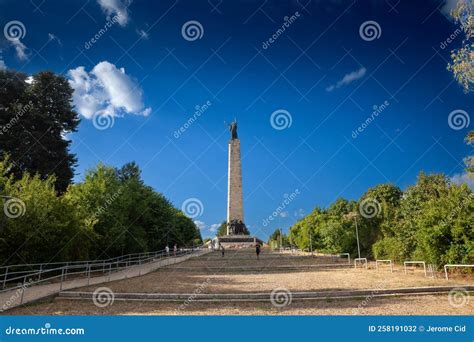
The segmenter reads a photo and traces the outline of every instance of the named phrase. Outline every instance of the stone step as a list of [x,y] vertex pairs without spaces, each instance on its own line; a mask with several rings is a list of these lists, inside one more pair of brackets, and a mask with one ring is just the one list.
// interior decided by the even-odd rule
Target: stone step
[[353,265],[345,264],[320,264],[318,265],[282,265],[274,266],[276,265],[268,266],[263,265],[255,266],[236,266],[222,265],[221,267],[217,266],[204,266],[200,265],[194,266],[181,266],[165,267],[158,270],[160,272],[166,272],[170,271],[175,272],[201,272],[206,271],[210,272],[213,271],[222,273],[243,272],[278,272],[276,271],[285,272],[290,271],[323,270],[336,269],[349,268],[353,268]]
[[[439,293],[447,293],[457,288],[454,286],[435,286],[433,287],[396,288],[388,289],[341,290],[334,290],[303,292],[293,292],[283,289],[277,293],[281,296],[275,295],[276,299],[280,298],[291,297],[292,300],[315,299],[333,299],[373,297],[388,296],[411,295],[421,295]],[[158,301],[259,301],[267,301],[272,299],[272,293],[242,293],[114,293],[114,300],[121,300],[125,301],[129,300]],[[63,291],[57,297],[64,299],[76,299],[91,300],[93,297],[93,292]],[[469,292],[474,292],[474,286],[465,286],[462,288]]]

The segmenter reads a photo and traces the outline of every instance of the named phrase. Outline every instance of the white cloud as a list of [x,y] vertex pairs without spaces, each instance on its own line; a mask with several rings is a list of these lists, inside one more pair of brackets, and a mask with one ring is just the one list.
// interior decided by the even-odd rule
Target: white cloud
[[279,215],[280,217],[285,218],[289,216],[289,212],[287,211],[283,211],[279,213]]
[[23,61],[28,59],[27,48],[19,39],[15,39],[17,40],[11,40],[11,43],[15,49],[16,54],[18,58],[19,59]]
[[353,71],[347,74],[340,80],[334,85],[330,85],[330,86],[326,88],[326,91],[330,92],[336,89],[349,84],[361,78],[365,75],[367,70],[363,67],[361,67],[361,68],[355,71]]
[[214,233],[217,232],[218,228],[219,230],[220,224],[212,224],[210,227],[209,231]]
[[111,19],[111,17],[117,17],[117,21],[122,27],[127,25],[129,18],[128,7],[132,1],[130,0],[98,0],[98,3],[101,7],[104,13],[107,15],[108,19]]
[[305,215],[305,211],[301,208],[299,209],[294,212],[294,216],[297,218],[303,218]]
[[203,221],[195,220],[194,222],[198,228],[199,230],[203,230],[207,228],[207,226]]
[[455,9],[459,1],[460,0],[446,0],[445,4],[440,8],[441,13],[448,17],[450,17],[450,15],[451,11]]
[[114,64],[104,61],[97,64],[91,72],[87,72],[83,66],[68,70],[69,82],[74,91],[73,100],[77,111],[86,118],[90,119],[96,114],[101,115],[122,116],[125,114],[133,114],[146,116],[151,113],[151,108],[145,108],[142,98],[144,93],[136,81],[126,74],[124,68],[118,69]]
[[459,173],[461,174],[456,174],[451,177],[451,182],[458,185],[462,184],[466,184],[468,185],[470,189],[474,191],[474,176],[473,174],[463,173]]
[[149,35],[148,32],[145,31],[141,29],[137,29],[136,31],[140,38],[144,40],[148,40],[149,39]]
[[196,225],[201,231],[209,229],[209,232],[213,233],[217,232],[221,224],[217,223],[209,226],[204,222],[203,221],[195,220],[194,222]]

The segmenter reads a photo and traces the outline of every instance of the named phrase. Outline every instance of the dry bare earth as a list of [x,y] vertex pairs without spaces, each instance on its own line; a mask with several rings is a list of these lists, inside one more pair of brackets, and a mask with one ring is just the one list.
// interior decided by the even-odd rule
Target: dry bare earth
[[[265,250],[259,261],[251,250],[228,250],[224,258],[217,252],[183,262],[140,277],[104,284],[115,293],[172,293],[191,294],[195,292],[213,294],[236,293],[269,293],[276,288],[285,288],[292,292],[325,291],[329,292],[360,289],[384,289],[429,286],[462,286],[473,284],[473,278],[457,278],[447,281],[439,274],[437,279],[426,278],[421,270],[413,271],[406,275],[401,267],[395,267],[392,274],[387,266],[377,272],[372,264],[370,270],[349,268],[337,269],[314,268],[302,270],[295,270],[299,266],[348,263],[344,258],[296,255],[275,253]],[[38,304],[9,311],[13,314],[195,314],[301,314],[308,315],[360,314],[474,314],[473,300],[460,307],[450,306],[447,295],[406,296],[377,298],[372,296],[354,299],[334,300],[295,300],[289,305],[281,309],[274,308],[270,302],[190,302],[184,306],[179,302],[151,302],[133,301],[125,302],[116,300],[113,305],[104,309],[96,308],[90,300],[72,300],[59,298],[50,303]],[[98,286],[90,286],[75,291],[93,292]],[[280,266],[291,266],[293,270],[281,270]]]
[[[391,298],[374,298],[370,299],[364,298],[348,300],[322,300],[294,301],[290,304],[280,309],[274,307],[270,302],[257,302],[253,303],[243,302],[218,303],[200,302],[195,302],[183,308],[182,303],[170,302],[143,302],[139,301],[129,302],[116,301],[110,306],[103,308],[98,308],[90,301],[57,299],[52,302],[27,306],[6,312],[7,314],[20,315],[474,315],[474,299],[462,306],[457,308],[450,305],[447,295],[427,295],[423,296],[395,297]],[[364,305],[364,301],[369,303]]]

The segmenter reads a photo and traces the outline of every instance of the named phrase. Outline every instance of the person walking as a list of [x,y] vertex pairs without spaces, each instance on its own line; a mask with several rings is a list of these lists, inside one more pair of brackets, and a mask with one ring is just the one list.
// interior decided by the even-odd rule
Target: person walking
[[261,250],[260,244],[258,242],[256,245],[256,251],[257,259],[259,259],[259,255]]
[[221,245],[221,256],[224,257],[225,255],[225,249],[223,245]]
[[177,253],[177,246],[175,243],[173,250],[174,254],[174,257],[176,257]]
[[166,245],[165,250],[167,256],[169,257],[170,249],[168,245]]

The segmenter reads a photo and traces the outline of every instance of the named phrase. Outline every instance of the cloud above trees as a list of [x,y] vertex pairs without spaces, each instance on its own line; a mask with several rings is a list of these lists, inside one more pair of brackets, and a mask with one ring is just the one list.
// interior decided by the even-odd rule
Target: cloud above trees
[[126,114],[131,114],[147,116],[151,113],[151,108],[145,106],[143,100],[143,92],[137,81],[125,73],[125,68],[118,68],[113,64],[107,61],[103,61],[99,63],[89,72],[82,66],[72,69],[68,71],[69,82],[74,91],[73,101],[78,113],[89,120],[95,115],[122,116]]

